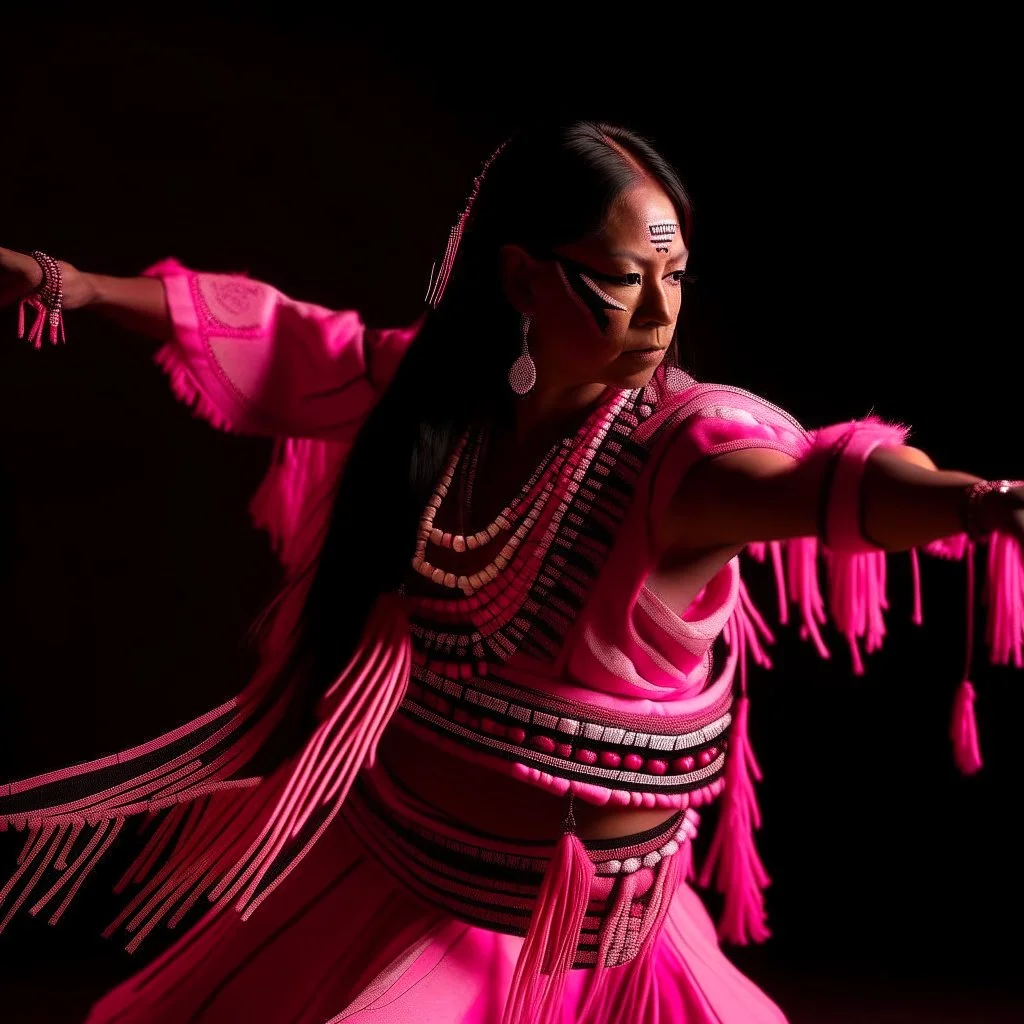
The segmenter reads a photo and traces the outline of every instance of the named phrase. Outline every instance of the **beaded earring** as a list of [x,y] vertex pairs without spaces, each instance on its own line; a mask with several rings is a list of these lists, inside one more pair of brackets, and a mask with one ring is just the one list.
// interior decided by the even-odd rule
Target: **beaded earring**
[[536,367],[528,348],[528,337],[532,318],[524,313],[521,317],[522,349],[521,353],[511,366],[508,376],[509,385],[516,394],[522,396],[529,392],[536,382]]

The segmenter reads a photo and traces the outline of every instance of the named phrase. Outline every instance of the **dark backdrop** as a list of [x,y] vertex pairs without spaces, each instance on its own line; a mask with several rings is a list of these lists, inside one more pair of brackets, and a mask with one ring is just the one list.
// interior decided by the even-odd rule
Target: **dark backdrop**
[[[875,411],[914,425],[916,441],[941,464],[989,475],[1021,475],[1016,243],[1020,233],[1015,88],[996,25],[765,22],[709,27],[672,9],[610,9],[556,30],[526,9],[478,12],[467,21],[429,12],[350,20],[254,5],[145,24],[127,11],[8,24],[1,36],[2,245],[43,249],[92,271],[129,274],[168,254],[202,269],[244,269],[292,294],[333,306],[356,306],[373,325],[406,323],[419,312],[427,273],[481,159],[530,111],[555,109],[621,121],[651,136],[678,165],[696,203],[692,268],[699,277],[685,314],[684,353],[695,374],[749,387],[814,425]],[[68,347],[35,352],[14,341],[14,315],[0,314],[1,517],[0,778],[12,779],[125,747],[204,710],[240,689],[248,666],[238,641],[277,580],[263,537],[248,529],[244,504],[263,473],[270,442],[219,435],[173,401],[144,343],[87,313],[68,316]],[[889,642],[857,681],[837,636],[830,664],[781,629],[774,671],[754,677],[753,738],[764,768],[762,849],[774,880],[768,896],[775,939],[735,958],[800,1020],[1013,1020],[1024,1008],[1011,994],[1022,908],[1016,841],[1021,680],[1008,670],[976,669],[987,768],[970,782],[954,774],[945,733],[963,654],[963,567],[925,563],[925,629],[910,627],[907,556],[893,557]],[[96,881],[57,929],[22,919],[0,938],[0,1018],[75,1021],[92,997],[139,964],[94,934],[111,917]],[[752,567],[750,583],[766,613],[774,610],[769,576]],[[5,836],[0,851],[10,866],[17,845]]]

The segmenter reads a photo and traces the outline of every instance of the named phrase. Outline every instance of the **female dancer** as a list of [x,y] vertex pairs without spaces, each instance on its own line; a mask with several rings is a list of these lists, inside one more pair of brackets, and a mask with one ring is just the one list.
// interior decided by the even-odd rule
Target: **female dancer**
[[[741,549],[776,562],[782,607],[795,600],[808,638],[824,648],[818,550],[826,554],[831,609],[856,658],[881,640],[885,551],[914,549],[973,556],[974,541],[988,537],[994,656],[1006,660],[1021,646],[1017,541],[1024,527],[1024,488],[937,469],[900,428],[867,418],[808,433],[786,412],[738,388],[697,383],[676,365],[676,328],[689,254],[691,206],[676,174],[648,143],[618,126],[579,122],[521,132],[486,162],[432,278],[426,314],[410,329],[368,329],[357,315],[296,301],[248,277],[199,273],[168,259],[134,280],[86,274],[45,254],[0,251],[0,300],[22,302],[20,331],[36,343],[63,338],[63,311],[91,305],[163,344],[156,356],[176,394],[219,429],[278,437],[273,466],[251,506],[288,569],[287,585],[263,622],[261,669],[237,698],[137,748],[0,788],[0,823],[26,832],[24,851],[0,897],[0,927],[20,908],[56,919],[130,816],[144,815],[149,837],[122,881],[138,888],[106,933],[123,931],[133,952],[158,925],[191,924],[173,946],[94,1005],[89,1022],[369,1022],[781,1022],[782,1012],[724,958],[717,939],[764,939],[763,870],[753,845],[756,764],[747,739],[746,669],[767,632],[738,575]],[[725,895],[718,935],[690,884],[699,809],[721,803],[700,877]],[[970,684],[963,682],[955,711],[955,752],[966,771],[978,766]]]

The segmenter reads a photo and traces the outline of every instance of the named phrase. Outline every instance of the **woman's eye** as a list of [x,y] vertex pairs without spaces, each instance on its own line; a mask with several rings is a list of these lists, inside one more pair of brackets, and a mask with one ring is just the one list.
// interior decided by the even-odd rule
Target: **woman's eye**
[[672,273],[669,276],[673,283],[680,286],[685,283],[692,281],[692,277],[689,276],[685,270],[680,270]]
[[625,285],[640,285],[642,281],[642,277],[639,273],[633,272],[624,275],[618,279],[618,283]]

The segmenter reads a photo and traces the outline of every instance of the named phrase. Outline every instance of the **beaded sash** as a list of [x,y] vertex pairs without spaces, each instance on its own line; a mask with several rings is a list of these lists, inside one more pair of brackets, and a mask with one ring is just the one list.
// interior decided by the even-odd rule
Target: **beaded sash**
[[[525,936],[528,930],[542,880],[555,845],[553,841],[509,840],[471,831],[444,818],[403,789],[378,766],[362,772],[341,813],[352,831],[388,871],[420,898],[472,924],[507,934]],[[664,823],[639,834],[608,841],[588,841],[583,844],[596,869],[573,967],[616,966],[631,961],[654,936],[656,919],[664,913],[678,878],[686,874],[699,819],[696,810],[678,811]],[[667,871],[671,858],[679,858],[672,871]]]

